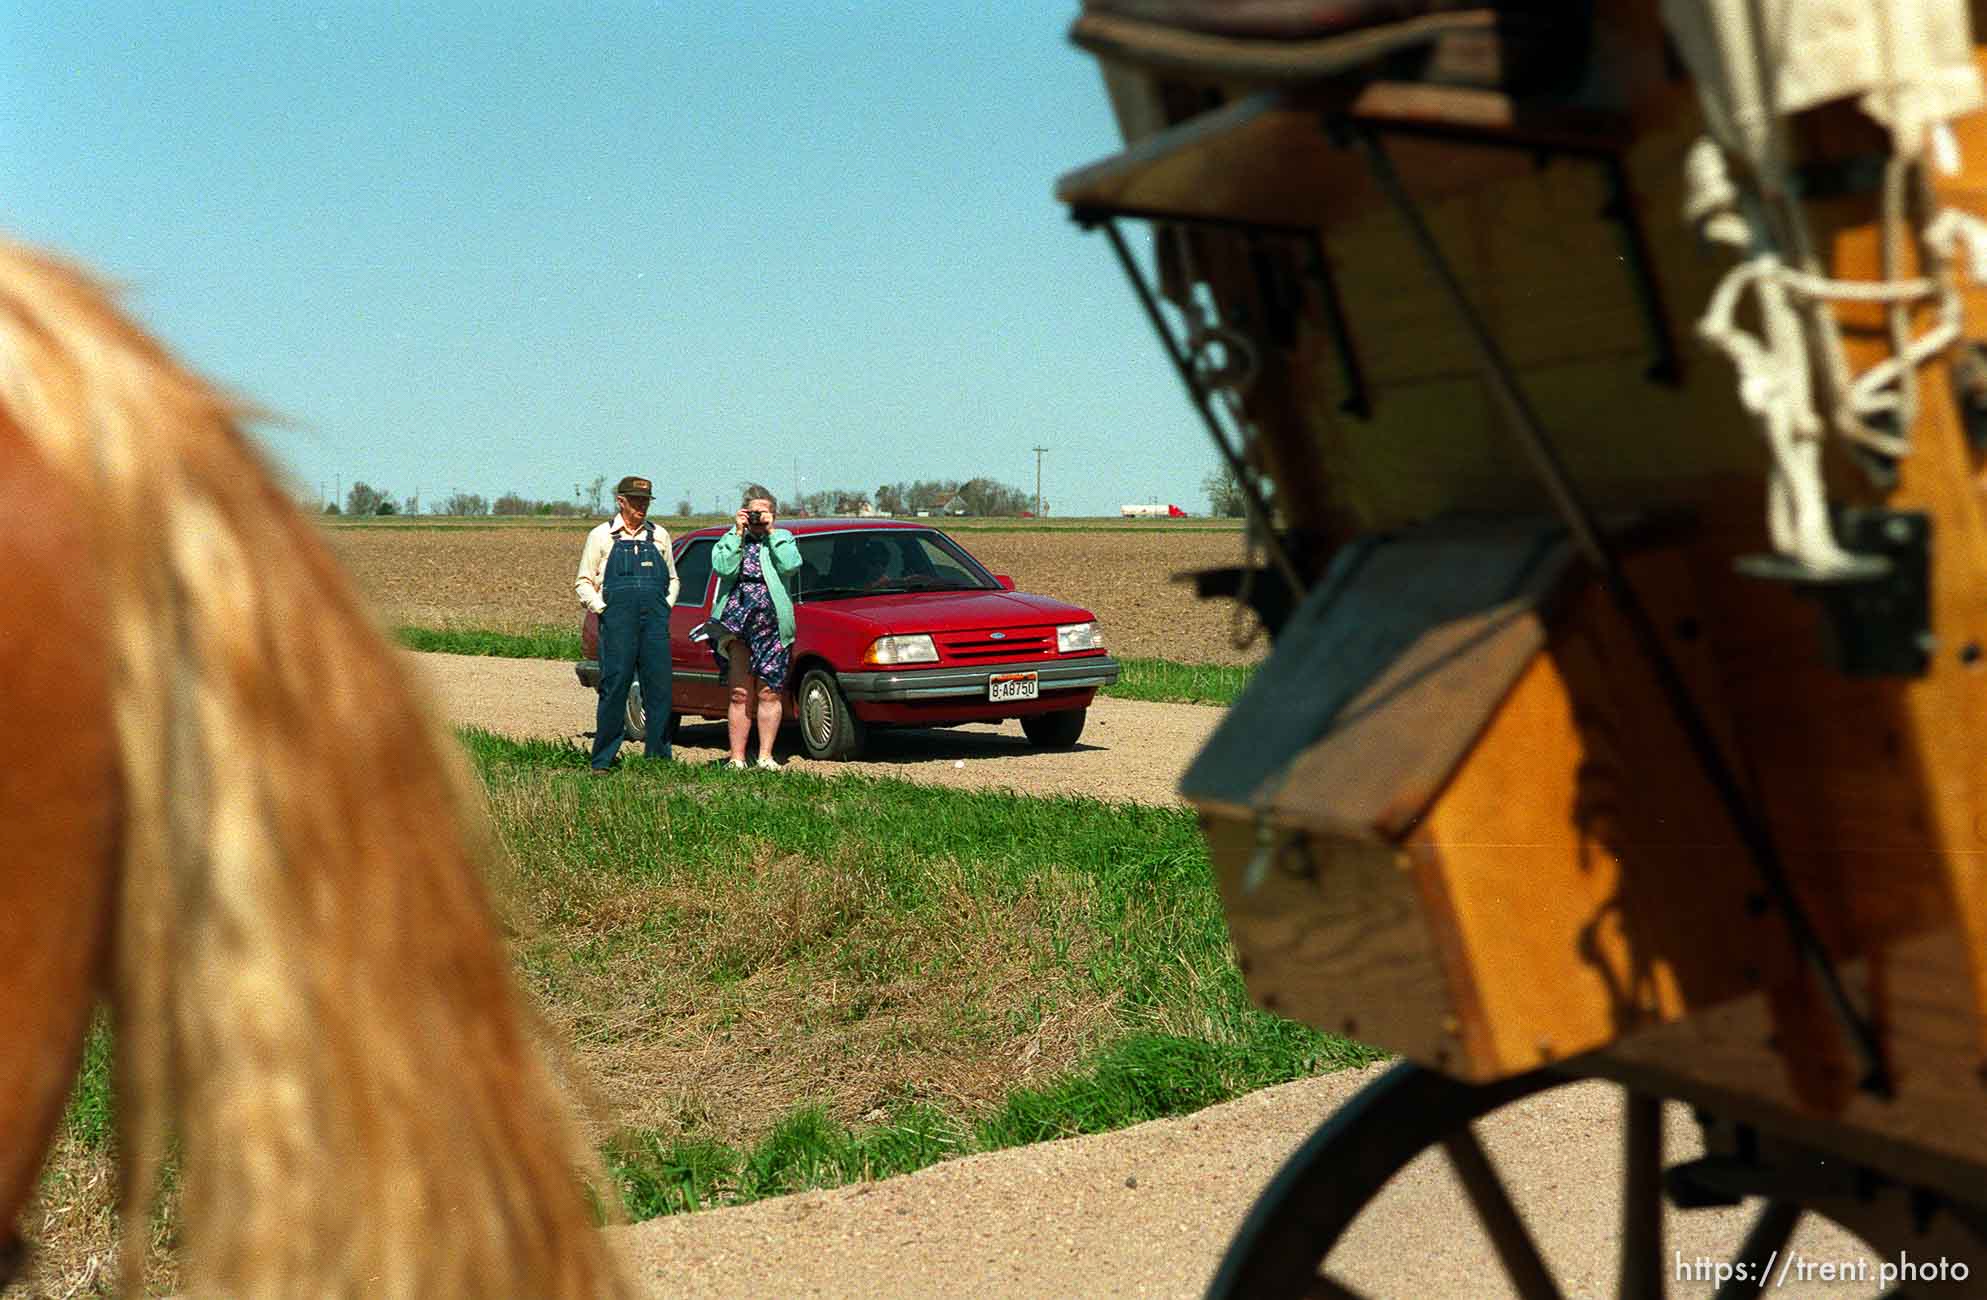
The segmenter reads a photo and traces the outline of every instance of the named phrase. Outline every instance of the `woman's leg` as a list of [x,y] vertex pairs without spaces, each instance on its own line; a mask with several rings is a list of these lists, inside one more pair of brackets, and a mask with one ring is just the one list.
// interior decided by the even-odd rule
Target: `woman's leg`
[[749,704],[755,681],[750,673],[746,649],[742,642],[734,641],[727,659],[727,682],[729,687],[728,718],[729,755],[733,761],[744,763],[747,739],[752,722]]
[[754,681],[758,693],[757,720],[759,735],[759,752],[762,759],[771,759],[782,712],[780,690],[755,677]]

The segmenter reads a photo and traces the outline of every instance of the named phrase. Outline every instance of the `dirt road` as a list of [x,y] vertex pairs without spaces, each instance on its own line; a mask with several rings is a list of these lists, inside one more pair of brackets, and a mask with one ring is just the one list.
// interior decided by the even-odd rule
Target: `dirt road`
[[[1197,1114],[1107,1134],[955,1160],[898,1179],[649,1222],[618,1231],[650,1295],[693,1297],[827,1296],[1190,1297],[1203,1294],[1236,1227],[1283,1160],[1329,1114],[1387,1066],[1272,1088]],[[1478,1134],[1567,1297],[1614,1296],[1619,1213],[1620,1092],[1609,1084],[1578,1083],[1533,1098],[1479,1123]],[[1494,1300],[1515,1295],[1457,1180],[1440,1153],[1424,1153],[1389,1185],[1332,1256],[1331,1276],[1374,1300]],[[1758,1206],[1666,1214],[1664,1245],[1672,1300],[1712,1295],[1711,1281],[1677,1280],[1676,1267],[1733,1257]],[[1860,1242],[1823,1220],[1804,1219],[1787,1252],[1809,1262],[1876,1262]],[[1666,1106],[1667,1156],[1675,1162],[1702,1153],[1686,1108]],[[1872,1296],[1878,1288],[1800,1282],[1792,1269],[1773,1297]]]
[[[1190,1116],[1113,1133],[951,1161],[903,1178],[641,1224],[618,1231],[650,1292],[657,1296],[1194,1296],[1202,1293],[1238,1223],[1284,1159],[1324,1118],[1379,1074],[1378,1069],[1293,1083]],[[900,734],[886,739],[872,761],[855,765],[787,761],[800,770],[859,770],[951,785],[1169,802],[1180,772],[1222,715],[1217,709],[1101,700],[1078,750],[1054,754],[1031,751],[1015,725]],[[1619,1214],[1620,1093],[1592,1082],[1554,1090],[1489,1118],[1478,1130],[1568,1297],[1612,1296]],[[1492,1297],[1514,1295],[1446,1162],[1426,1154],[1394,1181],[1334,1257],[1333,1275],[1371,1297]],[[580,741],[591,728],[592,698],[563,663],[416,655],[450,720],[506,734]],[[1680,1264],[1732,1257],[1757,1207],[1668,1214],[1665,1245]],[[1875,1262],[1857,1240],[1810,1218],[1790,1246],[1809,1261]],[[694,762],[723,752],[719,726],[686,728],[678,753]],[[1683,1107],[1667,1112],[1671,1160],[1694,1154],[1694,1129]],[[1791,1280],[1771,1290],[1775,1297],[1870,1295],[1876,1291]],[[1671,1297],[1709,1296],[1714,1285],[1671,1276]]]
[[[1062,794],[1153,803],[1175,802],[1178,777],[1224,714],[1215,707],[1100,699],[1092,706],[1082,739],[1073,751],[1038,751],[1023,737],[1018,723],[876,733],[865,762],[821,764],[790,752],[794,743],[789,730],[776,754],[794,770],[827,774],[850,771],[970,788],[1010,788],[1033,795]],[[587,743],[594,727],[595,694],[579,686],[570,663],[429,654],[411,656],[434,689],[450,721],[509,735]],[[686,725],[675,747],[678,758],[696,763],[724,757],[726,741],[722,722]]]

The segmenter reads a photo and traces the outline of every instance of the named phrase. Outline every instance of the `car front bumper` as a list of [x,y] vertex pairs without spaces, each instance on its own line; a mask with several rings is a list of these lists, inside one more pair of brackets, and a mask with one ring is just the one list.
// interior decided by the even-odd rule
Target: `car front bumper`
[[841,688],[851,703],[918,701],[973,697],[985,702],[991,677],[1022,672],[1037,673],[1040,692],[1101,687],[1117,682],[1120,669],[1118,662],[1107,655],[1067,659],[1050,659],[961,668],[845,673],[837,675]]

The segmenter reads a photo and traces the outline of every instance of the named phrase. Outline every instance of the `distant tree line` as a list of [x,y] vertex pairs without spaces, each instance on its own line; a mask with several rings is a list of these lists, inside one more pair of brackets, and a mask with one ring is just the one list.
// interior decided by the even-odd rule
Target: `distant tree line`
[[782,509],[786,514],[831,515],[855,514],[864,503],[883,514],[915,514],[919,509],[936,513],[956,498],[966,513],[977,516],[1017,516],[1034,511],[1035,504],[1032,492],[983,477],[963,481],[950,479],[922,480],[880,485],[872,492],[859,488],[835,488],[806,493],[796,502],[783,502]]
[[[823,489],[805,494],[797,501],[780,501],[782,514],[823,516],[856,514],[865,503],[878,513],[907,515],[922,510],[938,513],[956,500],[965,513],[976,516],[1018,516],[1035,510],[1033,492],[983,477],[965,480],[941,479],[880,484],[873,492],[858,488]],[[457,491],[427,503],[426,514],[448,516],[498,516],[605,517],[612,505],[604,475],[585,485],[576,485],[571,500],[535,500],[512,491],[490,500],[479,494]],[[424,513],[419,494],[398,499],[392,491],[360,481],[352,483],[342,504],[334,500],[323,506],[325,514],[352,516],[414,515]],[[675,502],[675,513],[682,518],[693,515],[691,499],[684,495]]]
[[[456,491],[443,498],[430,501],[426,513],[442,516],[513,516],[594,517],[605,515],[609,506],[605,498],[607,479],[601,475],[588,484],[575,486],[572,500],[535,500],[510,491],[492,501],[479,494]],[[396,500],[394,493],[361,480],[353,483],[342,504],[334,500],[323,505],[325,515],[378,516],[413,515],[423,513],[419,494]]]

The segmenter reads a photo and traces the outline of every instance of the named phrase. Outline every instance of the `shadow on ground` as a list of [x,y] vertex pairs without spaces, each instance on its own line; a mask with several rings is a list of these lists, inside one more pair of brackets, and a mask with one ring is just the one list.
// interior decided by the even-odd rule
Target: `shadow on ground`
[[[1102,752],[1104,747],[1082,743],[1060,751],[1040,750],[1016,730],[1013,734],[977,728],[934,728],[872,729],[859,763],[909,765],[942,761],[1021,757],[1032,754]],[[690,762],[723,757],[727,751],[726,723],[683,723],[672,745],[677,757]],[[779,761],[802,758],[798,738],[791,727],[782,727],[775,746],[775,758]],[[577,733],[576,742],[584,746],[591,745],[593,731]],[[621,754],[641,753],[639,742],[624,745]],[[747,752],[756,753],[756,739]]]

